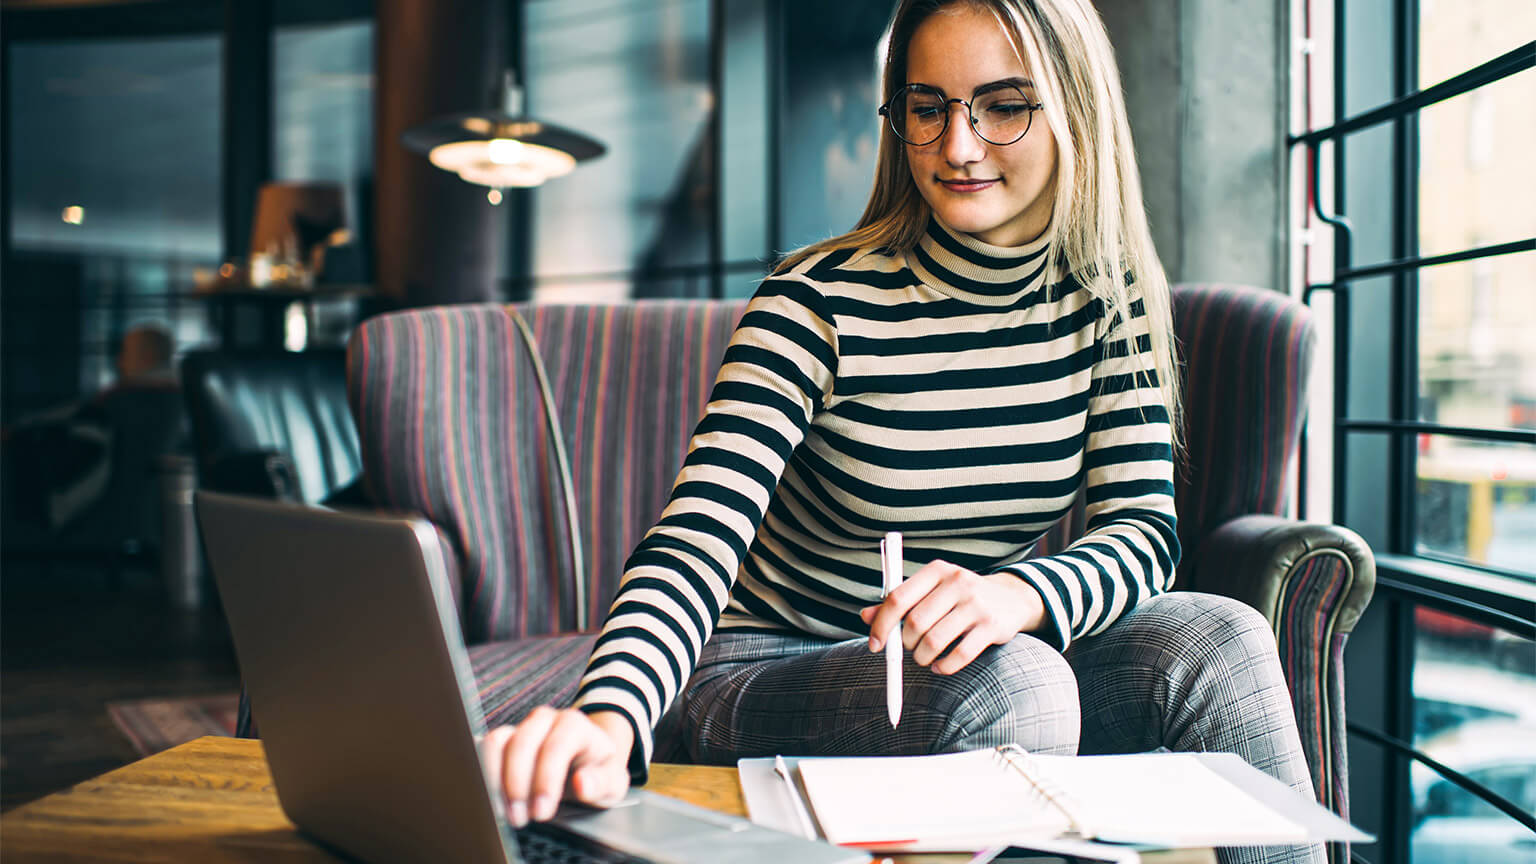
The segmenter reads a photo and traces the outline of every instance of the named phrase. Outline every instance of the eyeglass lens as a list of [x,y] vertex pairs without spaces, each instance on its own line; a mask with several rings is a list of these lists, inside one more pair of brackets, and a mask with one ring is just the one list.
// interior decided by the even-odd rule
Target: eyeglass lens
[[[1028,132],[1036,106],[1018,87],[1007,86],[982,93],[969,103],[970,116],[975,130],[979,136],[990,143],[1001,145],[1014,143]],[[899,92],[889,103],[888,116],[893,129],[902,140],[915,146],[923,146],[936,140],[944,133],[949,121],[951,105],[940,92],[929,87],[913,86]]]

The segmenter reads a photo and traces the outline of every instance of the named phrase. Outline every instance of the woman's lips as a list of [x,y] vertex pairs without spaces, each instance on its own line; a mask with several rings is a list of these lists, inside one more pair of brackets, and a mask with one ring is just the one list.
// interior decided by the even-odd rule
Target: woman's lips
[[996,179],[979,179],[963,178],[965,179],[943,180],[938,181],[947,189],[956,192],[968,193],[981,191],[994,185],[1000,181]]

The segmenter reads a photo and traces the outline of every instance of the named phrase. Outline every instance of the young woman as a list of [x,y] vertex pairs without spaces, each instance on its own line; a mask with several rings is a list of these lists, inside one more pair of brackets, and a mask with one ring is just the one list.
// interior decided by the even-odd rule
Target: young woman
[[[882,141],[871,200],[856,230],[792,254],[761,287],[737,328],[667,508],[632,556],[572,709],[539,708],[514,727],[493,729],[483,743],[485,762],[515,824],[551,816],[561,795],[602,803],[644,780],[657,738],[691,760],[718,762],[765,754],[914,754],[1018,743],[1031,751],[1108,753],[1156,749],[1233,751],[1310,796],[1310,781],[1268,623],[1242,603],[1191,592],[1168,592],[1179,557],[1172,484],[1179,412],[1167,284],[1148,234],[1116,64],[1090,0],[904,0],[896,10],[885,68]],[[1030,559],[1031,546],[1067,510],[1085,485],[1088,533],[1062,553]],[[887,721],[881,645],[896,637],[907,650],[901,723]],[[904,532],[907,581],[882,601],[878,540],[888,531]],[[1321,847],[1222,850],[1223,861],[1322,860]]]

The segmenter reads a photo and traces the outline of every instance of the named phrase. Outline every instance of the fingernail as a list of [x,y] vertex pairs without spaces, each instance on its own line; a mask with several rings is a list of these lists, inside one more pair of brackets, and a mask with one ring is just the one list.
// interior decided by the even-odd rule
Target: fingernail
[[541,821],[546,821],[554,816],[556,809],[556,800],[548,796],[538,796],[533,799],[532,806],[532,814],[535,819]]
[[877,652],[881,650],[880,640],[876,638],[872,637],[869,640],[869,647],[871,652]]
[[521,828],[527,825],[528,819],[528,814],[525,802],[518,800],[508,802],[507,817],[514,827]]

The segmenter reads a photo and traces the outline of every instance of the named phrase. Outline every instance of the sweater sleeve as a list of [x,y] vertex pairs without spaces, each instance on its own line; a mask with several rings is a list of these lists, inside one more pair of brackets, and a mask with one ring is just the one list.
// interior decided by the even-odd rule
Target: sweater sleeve
[[1171,588],[1180,554],[1174,506],[1172,428],[1160,396],[1148,321],[1141,298],[1130,304],[1131,323],[1119,328],[1120,318],[1101,317],[1095,336],[1084,455],[1087,529],[1084,536],[1057,554],[1027,560],[1003,568],[1022,577],[1042,593],[1048,622],[1042,635],[1064,652],[1073,639],[1103,631],[1137,603]]
[[684,464],[660,518],[626,561],[624,574],[579,687],[575,706],[584,712],[615,711],[628,719],[636,735],[628,766],[635,784],[644,783],[653,749],[653,729],[689,676],[727,601],[734,580],[790,456],[832,390],[837,364],[837,336],[833,319],[818,289],[792,275],[766,280],[748,306],[726,350],[703,417],[693,433]]

